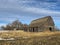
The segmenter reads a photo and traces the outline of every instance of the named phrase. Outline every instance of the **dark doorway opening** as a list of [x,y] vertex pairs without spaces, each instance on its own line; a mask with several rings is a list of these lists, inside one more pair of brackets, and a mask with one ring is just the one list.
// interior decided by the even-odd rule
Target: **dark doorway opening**
[[33,31],[34,33],[34,29],[33,27]]
[[52,29],[53,28],[49,27],[49,30],[52,31]]

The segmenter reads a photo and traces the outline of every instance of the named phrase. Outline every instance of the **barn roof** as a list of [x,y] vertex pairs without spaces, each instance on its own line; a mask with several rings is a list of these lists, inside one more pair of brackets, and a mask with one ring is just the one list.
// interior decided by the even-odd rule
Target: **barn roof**
[[40,23],[41,27],[43,23],[44,24],[48,19],[52,20],[52,17],[50,16],[45,16],[47,17],[40,18],[32,21],[30,25],[28,26],[38,26]]
[[31,24],[40,22],[44,22],[45,21],[49,18],[51,18],[51,16],[45,16],[47,17],[40,18],[32,21]]

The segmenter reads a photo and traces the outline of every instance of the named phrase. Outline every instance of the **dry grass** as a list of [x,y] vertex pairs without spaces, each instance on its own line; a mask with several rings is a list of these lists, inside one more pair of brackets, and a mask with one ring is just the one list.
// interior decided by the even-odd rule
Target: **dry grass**
[[0,31],[0,37],[4,37],[2,38],[7,37],[28,37],[29,38],[42,36],[48,36],[56,34],[60,34],[60,32],[26,32],[22,31],[18,30],[20,31]]
[[7,40],[0,40],[0,45],[60,45],[60,32],[30,32],[18,31],[4,31],[0,32],[0,37],[7,38],[14,37],[16,40],[11,41]]

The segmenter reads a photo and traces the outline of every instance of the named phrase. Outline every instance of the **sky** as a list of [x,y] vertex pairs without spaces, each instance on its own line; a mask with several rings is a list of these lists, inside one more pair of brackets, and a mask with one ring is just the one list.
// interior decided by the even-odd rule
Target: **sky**
[[0,0],[0,26],[5,25],[12,22],[17,19],[20,19],[18,20],[24,24],[27,23],[25,24],[30,24],[31,21],[35,19],[41,18],[47,16],[51,16],[53,19],[56,27],[60,28],[60,0]]

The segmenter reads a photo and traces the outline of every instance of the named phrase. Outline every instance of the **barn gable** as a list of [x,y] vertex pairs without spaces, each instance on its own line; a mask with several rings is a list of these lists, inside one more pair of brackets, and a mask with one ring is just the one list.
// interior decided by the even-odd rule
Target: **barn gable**
[[48,30],[53,31],[54,29],[54,22],[51,16],[45,16],[47,17],[40,18],[32,21],[30,25],[29,26],[29,31],[34,32],[38,32]]

